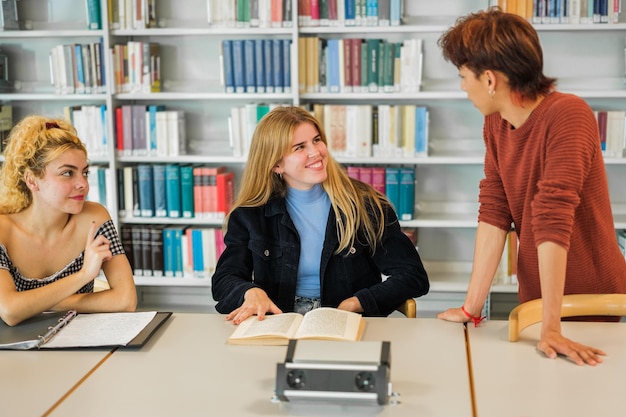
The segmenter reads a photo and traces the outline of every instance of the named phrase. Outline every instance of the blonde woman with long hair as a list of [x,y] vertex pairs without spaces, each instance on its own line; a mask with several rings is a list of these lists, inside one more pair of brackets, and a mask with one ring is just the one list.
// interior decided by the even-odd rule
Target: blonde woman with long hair
[[361,313],[367,316],[386,316],[408,298],[418,297],[429,292],[429,281],[416,248],[401,230],[397,217],[389,201],[369,185],[349,177],[344,168],[328,153],[326,136],[318,120],[305,110],[296,106],[275,108],[260,121],[253,135],[248,158],[237,199],[226,221],[225,250],[218,262],[212,281],[213,296],[218,302],[215,308],[236,324],[255,314],[262,320],[266,313],[276,314],[294,311],[303,313],[322,305]]
[[[136,292],[129,262],[124,253],[117,233],[106,208],[97,203],[85,201],[89,190],[87,151],[71,125],[62,119],[51,119],[34,115],[23,118],[11,131],[4,154],[5,158],[0,171],[0,316],[5,323],[12,326],[45,311],[66,311],[72,309],[83,312],[133,311],[136,306]],[[111,289],[93,293],[94,279],[102,269]]]

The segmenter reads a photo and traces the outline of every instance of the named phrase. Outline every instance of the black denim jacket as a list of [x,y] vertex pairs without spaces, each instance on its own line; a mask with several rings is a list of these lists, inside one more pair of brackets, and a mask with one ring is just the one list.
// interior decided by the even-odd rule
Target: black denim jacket
[[[264,289],[275,304],[284,312],[293,311],[300,251],[300,240],[296,229],[287,211],[284,198],[274,198],[263,207],[240,207],[231,214],[225,239],[226,248],[219,260],[212,281],[212,291],[218,313],[228,313],[237,308],[243,303],[244,292],[256,286]],[[338,246],[335,213],[330,210],[322,252],[320,270],[322,306],[336,307],[346,298],[357,296],[364,310],[363,316],[387,316],[407,298],[423,296],[429,289],[429,281],[418,253],[411,241],[401,230],[395,213],[390,207],[386,212],[386,230],[381,244],[377,246],[373,256],[370,247],[357,241],[354,246],[338,254],[333,254]],[[389,277],[384,279],[381,274]]]

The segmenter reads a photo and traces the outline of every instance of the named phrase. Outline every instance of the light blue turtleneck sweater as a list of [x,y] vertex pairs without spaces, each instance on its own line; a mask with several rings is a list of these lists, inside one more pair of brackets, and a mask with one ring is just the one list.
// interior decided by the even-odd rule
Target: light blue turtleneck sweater
[[301,247],[296,290],[296,295],[311,298],[320,298],[320,271],[321,253],[325,237],[325,233],[329,212],[331,206],[329,197],[320,184],[318,184],[308,190],[288,189],[286,200],[288,212],[300,236]]

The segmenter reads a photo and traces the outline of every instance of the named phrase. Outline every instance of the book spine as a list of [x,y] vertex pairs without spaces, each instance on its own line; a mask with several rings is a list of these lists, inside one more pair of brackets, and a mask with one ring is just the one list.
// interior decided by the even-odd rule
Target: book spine
[[398,216],[400,220],[412,220],[414,216],[415,198],[415,174],[413,169],[405,168],[401,168],[399,175],[399,193]]
[[282,52],[283,74],[283,80],[282,84],[284,93],[291,93],[292,89],[291,59],[291,39],[282,39]]
[[255,40],[248,39],[244,41],[244,71],[245,93],[256,93],[256,71],[255,44]]
[[165,165],[160,164],[152,165],[153,171],[154,206],[155,217],[167,217],[168,215],[167,201],[166,180],[166,169]]
[[191,218],[195,217],[194,208],[194,184],[193,167],[189,165],[184,165],[180,167],[180,179],[181,201],[182,218]]
[[152,275],[156,277],[160,277],[164,276],[164,261],[163,242],[163,238],[162,227],[150,227],[151,241],[151,253],[152,271]]
[[399,218],[400,200],[399,180],[400,174],[400,169],[393,167],[386,167],[385,170],[385,193],[387,197],[393,206]]
[[141,240],[141,228],[137,226],[133,226],[131,229],[132,239],[133,264],[131,265],[135,276],[144,276],[143,263],[143,258]]
[[155,217],[154,185],[153,167],[148,164],[139,164],[137,167],[139,190],[139,201],[140,217]]
[[274,93],[284,93],[284,72],[283,51],[283,44],[281,39],[272,39],[273,46],[272,47],[272,57],[273,81]]
[[85,0],[87,16],[87,28],[91,30],[98,30],[102,29],[101,15],[100,10],[100,0]]
[[167,201],[166,202],[166,207],[167,217],[174,218],[182,217],[181,200],[181,179],[180,175],[181,171],[181,167],[176,164],[169,164],[165,166],[165,178],[166,184],[165,188]]
[[274,46],[272,41],[270,39],[266,39],[264,43],[264,53],[265,75],[265,88],[267,93],[274,93],[274,76],[273,55],[274,57],[273,48]]
[[226,214],[230,211],[234,201],[234,172],[225,172],[216,175],[216,198],[217,202],[216,207],[218,218],[224,218]]
[[192,229],[193,270],[193,274],[195,278],[205,278],[204,271],[204,252],[202,234],[202,229]]
[[141,238],[141,242],[140,244],[141,248],[143,271],[143,276],[153,276],[152,251],[152,238],[151,229],[148,227],[140,227]]
[[256,89],[258,93],[266,93],[266,72],[264,50],[264,45],[267,40],[261,39],[254,40],[255,44],[255,49],[254,53],[255,57],[255,79]]
[[236,93],[243,93],[246,91],[245,76],[245,68],[244,45],[244,40],[232,40],[232,53],[233,57],[232,60],[233,70],[234,88]]

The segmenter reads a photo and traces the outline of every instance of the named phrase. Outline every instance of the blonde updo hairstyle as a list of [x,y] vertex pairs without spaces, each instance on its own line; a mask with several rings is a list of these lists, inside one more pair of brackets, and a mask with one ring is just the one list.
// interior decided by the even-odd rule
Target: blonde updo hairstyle
[[81,150],[87,155],[86,147],[77,136],[75,128],[66,120],[59,118],[51,118],[35,115],[31,115],[24,118],[13,127],[8,137],[4,153],[4,160],[0,174],[0,213],[5,214],[20,212],[32,203],[32,194],[26,183],[25,177],[29,171],[35,178],[42,178],[45,174],[45,169],[50,162],[65,152],[72,149]]

